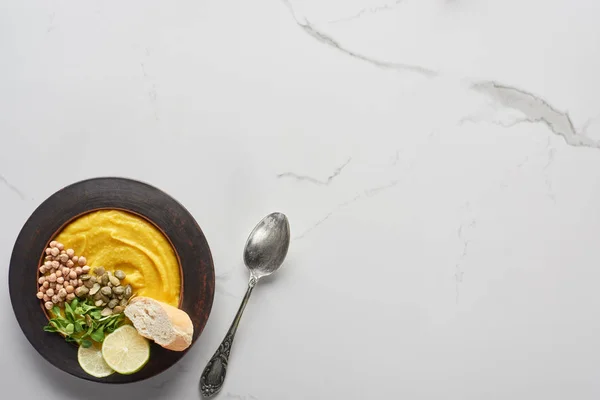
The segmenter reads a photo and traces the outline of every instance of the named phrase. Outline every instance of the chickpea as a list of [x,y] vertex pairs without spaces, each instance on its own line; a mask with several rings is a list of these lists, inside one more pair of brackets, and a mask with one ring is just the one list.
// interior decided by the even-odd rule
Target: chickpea
[[67,285],[65,289],[68,294],[73,293],[75,289],[74,290],[74,286],[70,285]]
[[70,258],[74,256],[74,250],[70,248],[66,250],[66,253]]
[[57,284],[54,290],[56,291],[54,292],[57,292],[64,287],[63,286],[62,284]]
[[75,264],[74,263],[72,260],[69,260],[66,262],[66,266],[69,268],[73,268]]
[[49,301],[48,301],[44,303],[46,310],[51,310],[53,307],[53,303]]
[[72,259],[73,262],[76,263],[78,262],[79,257],[77,256],[73,256]]
[[53,273],[48,276],[48,280],[51,282],[56,282],[56,280],[57,278],[55,273]]
[[46,295],[50,296],[51,298],[54,294],[54,290],[51,288],[50,288],[46,290]]
[[66,298],[67,302],[71,302],[76,297],[74,293],[70,293],[68,294],[67,294]]
[[51,255],[52,251],[52,250],[51,248],[47,248],[45,251],[46,255]]
[[82,268],[79,266],[75,268],[75,271],[77,275],[81,275],[83,272]]
[[43,264],[39,269],[40,273],[45,274],[47,271],[46,267]]
[[50,254],[55,257],[59,255],[60,254],[60,250],[57,248],[52,248]]
[[51,299],[48,295],[44,294],[43,298],[43,302],[44,301],[46,302],[51,301]]
[[62,276],[60,277],[58,277],[56,282],[59,284],[63,284],[65,280]]
[[89,267],[91,266],[86,265],[82,267],[82,271],[84,274],[88,274],[91,268]]
[[45,277],[40,277],[38,280],[38,284],[42,285],[45,281]]
[[57,261],[52,261],[51,263],[51,267],[54,268],[58,268],[60,267],[60,263]]
[[37,293],[36,296],[37,298],[41,300],[42,298],[43,300],[44,293],[42,293],[41,291]]
[[56,271],[55,274],[57,277],[61,277],[62,275],[62,269],[61,271],[60,269]]
[[60,300],[58,296],[59,295],[56,295],[52,296],[52,302],[55,304],[57,304]]
[[55,288],[56,284],[56,282],[50,282],[49,284],[50,288]]
[[70,268],[66,267],[63,267],[61,271],[62,271],[62,275],[66,277],[70,274]]
[[53,268],[52,267],[52,261],[48,260],[44,262],[44,267],[45,265],[47,269]]
[[45,281],[42,286],[42,287],[46,288],[50,287],[50,282],[46,281]]
[[56,247],[60,250],[63,251],[64,249],[64,245],[61,243],[57,243]]
[[61,263],[66,264],[68,260],[69,262],[69,258],[68,255],[64,254],[61,254],[59,258]]
[[67,292],[65,288],[59,290],[58,294],[60,298],[65,298],[67,296]]
[[40,293],[45,294],[46,290],[47,289],[42,286],[40,286],[38,290],[38,292],[42,292]]
[[58,242],[53,240],[54,241],[51,241],[49,245],[51,247],[49,248],[53,248],[57,247]]
[[87,261],[86,258],[82,256],[78,260],[78,264],[81,266],[87,265],[86,264]]
[[53,257],[51,255],[47,255],[44,259],[46,261],[52,261]]
[[77,279],[71,279],[70,282],[71,285],[73,286],[77,286]]
[[77,280],[77,285],[79,286],[83,286],[83,281],[80,279]]
[[77,274],[76,271],[71,270],[69,274],[69,278],[71,279],[75,279],[77,278]]

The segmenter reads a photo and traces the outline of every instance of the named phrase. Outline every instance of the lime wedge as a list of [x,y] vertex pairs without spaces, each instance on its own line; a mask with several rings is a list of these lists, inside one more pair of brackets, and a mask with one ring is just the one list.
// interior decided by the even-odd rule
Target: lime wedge
[[98,378],[106,377],[114,373],[114,370],[107,365],[103,358],[101,349],[99,345],[94,345],[86,349],[81,345],[78,350],[78,362],[82,369],[88,374]]
[[150,355],[150,345],[147,339],[141,336],[133,326],[129,325],[124,325],[105,337],[102,347],[102,355],[108,366],[117,372],[126,375],[134,373],[138,371],[148,362]]

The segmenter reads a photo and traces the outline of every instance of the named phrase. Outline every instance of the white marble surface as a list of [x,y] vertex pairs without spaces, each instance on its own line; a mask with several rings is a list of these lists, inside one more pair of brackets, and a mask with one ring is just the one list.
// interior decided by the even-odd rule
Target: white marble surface
[[[294,238],[285,267],[273,280],[255,290],[237,336],[222,399],[252,400],[281,399],[597,399],[600,395],[599,259],[600,211],[600,3],[594,0],[427,0],[89,1],[5,0],[0,11],[0,200],[0,227],[3,292],[0,310],[3,390],[14,398],[75,399],[198,399],[198,375],[230,324],[247,283],[240,250],[251,227],[266,214],[277,209],[289,215]],[[206,329],[192,351],[176,367],[148,381],[118,388],[79,381],[57,370],[40,358],[20,332],[8,301],[6,275],[12,246],[23,223],[42,201],[62,186],[85,178],[111,175],[131,177],[155,184],[182,202],[194,215],[210,241],[218,277],[214,307]]]

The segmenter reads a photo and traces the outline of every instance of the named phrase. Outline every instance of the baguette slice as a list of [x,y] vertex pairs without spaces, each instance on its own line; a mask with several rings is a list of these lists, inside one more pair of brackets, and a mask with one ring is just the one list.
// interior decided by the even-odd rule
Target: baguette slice
[[152,340],[164,348],[175,351],[182,351],[186,349],[191,345],[193,332],[193,324],[188,314],[182,310],[165,303],[146,297],[135,297],[129,303],[124,311],[125,315],[130,319],[140,335]]

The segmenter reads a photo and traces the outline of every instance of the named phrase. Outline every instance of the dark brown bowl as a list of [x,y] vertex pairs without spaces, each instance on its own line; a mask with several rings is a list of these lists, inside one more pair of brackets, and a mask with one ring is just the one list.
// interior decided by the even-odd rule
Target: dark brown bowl
[[140,215],[158,227],[170,241],[179,259],[182,276],[180,308],[189,314],[194,326],[192,345],[202,332],[210,314],[214,295],[215,276],[211,253],[205,237],[192,215],[179,203],[167,194],[145,183],[123,178],[96,178],[75,183],[60,190],[48,198],[37,208],[24,225],[16,241],[10,262],[9,277],[9,291],[14,312],[24,334],[36,350],[54,366],[72,375],[92,381],[108,383],[129,383],[149,378],[166,370],[182,358],[186,352],[173,352],[152,343],[150,362],[137,373],[130,375],[114,374],[105,378],[96,378],[89,375],[80,368],[77,359],[77,347],[66,342],[62,336],[41,330],[49,322],[44,309],[36,296],[38,267],[43,253],[49,242],[68,222],[81,215],[98,209],[120,209]]

